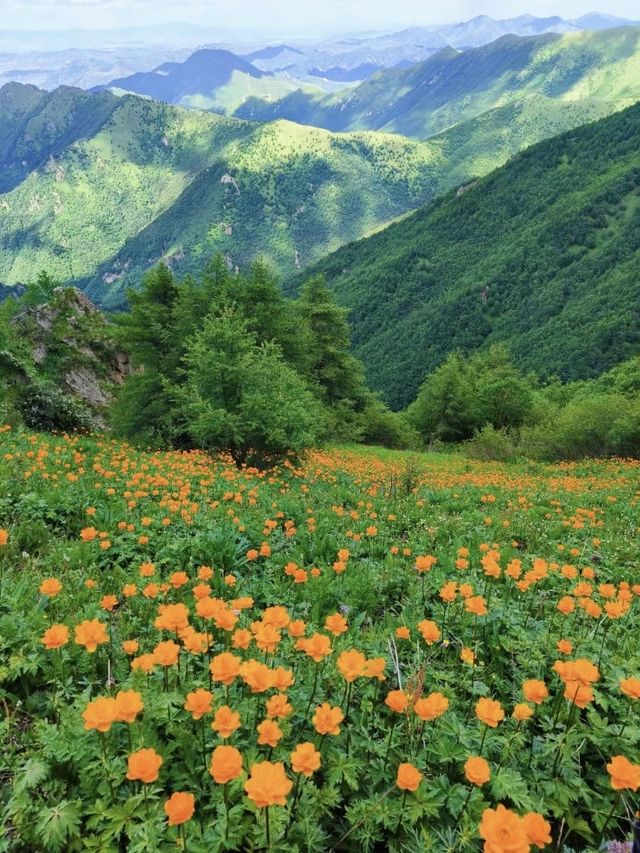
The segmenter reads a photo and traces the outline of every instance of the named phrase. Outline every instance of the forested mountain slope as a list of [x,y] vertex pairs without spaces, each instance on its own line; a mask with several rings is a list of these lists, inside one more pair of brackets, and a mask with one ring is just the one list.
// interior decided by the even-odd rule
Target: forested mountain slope
[[453,192],[372,237],[346,246],[309,270],[307,274],[324,273],[342,304],[350,308],[355,352],[365,363],[370,383],[397,407],[412,400],[423,377],[455,349],[470,351],[493,342],[507,342],[518,364],[547,377],[555,374],[569,380],[596,375],[636,353],[640,344],[640,104],[620,113],[531,147],[505,166],[464,190]]

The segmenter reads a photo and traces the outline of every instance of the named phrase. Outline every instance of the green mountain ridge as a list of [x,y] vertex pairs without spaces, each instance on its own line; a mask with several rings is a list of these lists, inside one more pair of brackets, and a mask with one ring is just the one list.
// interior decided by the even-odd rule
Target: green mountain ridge
[[422,379],[456,349],[468,352],[498,342],[507,344],[519,366],[547,378],[556,375],[566,380],[595,376],[638,352],[640,336],[640,104],[532,147],[493,173],[463,190],[449,194],[380,233],[345,247],[307,271],[306,276],[323,273],[341,303],[350,310],[355,354],[364,361],[370,384],[397,408],[413,400]]
[[235,112],[240,117],[265,121],[282,118],[339,131],[366,129],[393,132],[424,140],[458,124],[475,118],[487,111],[520,101],[534,94],[571,104],[597,99],[610,103],[614,112],[616,102],[640,98],[640,28],[631,26],[599,31],[521,37],[508,35],[481,47],[461,52],[447,47],[425,61],[407,68],[380,71],[356,88],[321,97],[297,92],[275,103],[251,99]]
[[[29,281],[43,268],[62,280],[80,284],[105,305],[120,304],[125,284],[137,282],[141,272],[164,258],[183,270],[196,269],[215,252],[224,251],[230,265],[244,266],[257,257],[264,257],[280,271],[289,274],[346,242],[368,233],[433,197],[441,188],[442,169],[438,152],[426,144],[385,134],[363,133],[340,135],[283,121],[265,125],[176,107],[132,96],[115,99],[103,92],[92,96],[77,92],[78,101],[88,97],[111,106],[104,123],[89,139],[70,132],[75,141],[55,156],[43,146],[38,151],[41,165],[0,198],[0,281],[7,284]],[[24,94],[32,99],[31,86]]]

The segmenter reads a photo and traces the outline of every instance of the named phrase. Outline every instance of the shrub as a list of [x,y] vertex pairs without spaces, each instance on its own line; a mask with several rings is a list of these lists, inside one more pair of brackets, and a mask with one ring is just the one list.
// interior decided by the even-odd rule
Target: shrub
[[488,424],[480,430],[465,444],[464,449],[465,454],[472,458],[485,461],[510,461],[516,456],[516,446],[512,436],[506,428],[496,429],[492,424]]

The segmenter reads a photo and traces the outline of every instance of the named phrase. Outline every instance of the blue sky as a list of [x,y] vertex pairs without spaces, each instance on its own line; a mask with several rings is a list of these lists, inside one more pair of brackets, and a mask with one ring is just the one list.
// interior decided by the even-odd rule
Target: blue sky
[[[510,17],[527,12],[542,16],[558,14],[564,17],[576,16],[594,10],[594,0],[450,0],[445,4],[428,0],[275,0],[151,0],[0,0],[0,18],[2,29],[19,29],[34,30],[80,28],[102,29],[116,27],[157,25],[169,22],[182,21],[226,31],[249,29],[253,32],[261,30],[271,33],[314,35],[330,32],[380,29],[417,24],[443,23],[469,19],[481,13],[497,17]],[[599,6],[598,11],[629,17],[640,17],[639,0],[608,0],[606,6]]]

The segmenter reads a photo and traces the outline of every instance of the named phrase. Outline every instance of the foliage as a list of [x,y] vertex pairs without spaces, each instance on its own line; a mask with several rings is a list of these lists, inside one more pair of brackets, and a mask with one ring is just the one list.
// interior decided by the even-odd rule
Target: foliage
[[634,300],[640,247],[638,150],[640,105],[606,119],[529,148],[503,168],[461,192],[449,195],[369,239],[347,246],[311,269],[309,274],[324,273],[339,302],[349,309],[355,353],[364,362],[369,384],[397,409],[411,402],[424,378],[457,349],[467,354],[495,343],[506,343],[516,365],[547,380],[556,375],[566,381],[594,377],[636,354],[640,333]]
[[[265,472],[197,452],[141,452],[106,438],[40,435],[3,428],[0,438],[0,730],[3,745],[0,796],[6,851],[168,850],[181,846],[198,853],[228,850],[453,850],[468,853],[502,845],[506,837],[490,827],[499,805],[507,808],[509,838],[519,850],[595,851],[627,838],[640,786],[639,746],[640,652],[635,623],[638,605],[637,463],[617,461],[534,465],[475,462],[451,455],[426,456],[367,450],[318,452]],[[252,801],[247,776],[265,761],[282,763],[263,790],[269,809]],[[142,781],[131,756],[150,748],[163,762]],[[226,784],[211,775],[231,766],[219,760],[222,744],[239,750],[239,763]],[[343,720],[326,735],[317,711],[326,701]],[[193,795],[194,814],[172,810],[169,798],[179,792]],[[222,732],[218,716],[225,705],[238,715],[238,729]],[[467,768],[473,756],[486,759],[488,779]],[[304,775],[298,762],[302,743],[314,758]],[[91,623],[99,630],[96,651],[88,651]],[[615,755],[630,765],[616,775]],[[539,828],[529,836],[524,814]]]
[[237,464],[262,464],[304,450],[315,443],[323,432],[321,407],[314,399],[301,376],[285,363],[276,344],[269,342],[258,344],[254,335],[247,331],[245,322],[236,314],[228,313],[208,318],[199,332],[188,342],[184,358],[186,383],[178,391],[179,417],[183,419],[185,430],[192,438],[195,445],[206,450],[227,450]]

